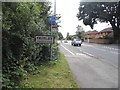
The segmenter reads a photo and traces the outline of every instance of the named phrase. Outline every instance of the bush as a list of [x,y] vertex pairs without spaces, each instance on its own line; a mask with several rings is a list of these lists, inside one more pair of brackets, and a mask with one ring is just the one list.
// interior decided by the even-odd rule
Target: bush
[[99,39],[109,39],[114,38],[110,35],[103,35],[105,36],[96,37]]
[[57,60],[59,56],[58,47],[58,43],[54,43],[56,44],[53,44],[52,49],[52,58],[53,60]]
[[104,34],[103,39],[111,39],[113,37],[109,35],[105,35]]
[[[3,16],[2,37],[2,72],[3,76],[2,79],[2,86],[5,88],[11,88],[19,86],[20,81],[26,77],[26,73],[32,72],[32,71],[36,70],[38,65],[39,65],[43,62],[50,60],[50,49],[49,45],[41,44],[37,44],[35,40],[35,36],[38,35],[50,34],[50,25],[46,22],[47,20],[49,8],[49,3],[45,2],[31,3],[30,1],[29,3],[25,2],[4,2],[2,5]],[[57,44],[54,44],[53,47],[53,55],[54,59],[56,59],[57,53],[58,47],[57,49]],[[39,27],[43,28],[42,29],[41,31]]]

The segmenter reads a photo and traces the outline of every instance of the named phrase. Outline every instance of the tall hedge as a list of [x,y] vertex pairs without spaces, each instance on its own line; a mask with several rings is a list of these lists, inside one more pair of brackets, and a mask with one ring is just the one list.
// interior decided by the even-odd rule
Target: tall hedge
[[[47,21],[47,17],[49,16],[48,12],[50,9],[50,3],[46,2],[4,2],[2,4],[2,78],[2,83],[3,87],[8,88],[10,88],[18,86],[21,80],[27,75],[26,73],[30,72],[36,69],[36,65],[37,66],[41,64],[41,62],[46,62],[44,61],[50,60],[50,46],[45,44],[37,44],[35,41],[35,36],[37,35],[46,34],[50,34],[50,26],[48,22]],[[57,50],[57,49],[58,48],[54,49]]]

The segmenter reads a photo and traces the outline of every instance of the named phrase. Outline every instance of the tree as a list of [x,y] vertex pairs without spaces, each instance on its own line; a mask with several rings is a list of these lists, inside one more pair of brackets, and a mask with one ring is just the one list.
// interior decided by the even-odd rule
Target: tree
[[69,35],[67,38],[67,40],[72,40],[73,39],[73,35]]
[[97,24],[97,21],[104,22],[109,22],[111,25],[114,31],[114,38],[115,40],[119,40],[119,36],[120,32],[119,33],[120,29],[120,2],[80,2],[79,10],[79,14],[78,12],[77,16],[79,20],[83,20],[83,23],[86,25],[90,25],[90,26],[93,30],[94,24]]
[[77,27],[77,31],[75,32],[77,37],[79,38],[83,38],[84,36],[84,31],[82,27],[83,26],[78,25]]
[[63,39],[63,36],[61,32],[58,32],[58,39],[61,40]]
[[69,32],[67,32],[66,40],[67,38],[68,40],[69,34]]
[[[43,62],[50,60],[50,49],[49,45],[41,44],[37,44],[35,39],[36,35],[43,35],[50,34],[50,25],[48,22],[48,18],[46,17],[49,17],[48,10],[49,12],[50,7],[48,2],[3,2],[2,5],[2,86],[6,88],[14,88],[18,86],[23,78],[25,78],[26,73],[31,72],[37,68],[36,66],[38,66]],[[54,57],[52,58],[57,58],[55,57],[57,50],[57,45],[54,45],[53,52]]]

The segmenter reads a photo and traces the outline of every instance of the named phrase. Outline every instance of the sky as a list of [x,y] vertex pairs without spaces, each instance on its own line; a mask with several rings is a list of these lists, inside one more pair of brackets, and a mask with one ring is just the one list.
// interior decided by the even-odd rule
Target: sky
[[[61,23],[58,24],[62,26],[60,27],[59,28],[59,32],[61,32],[65,38],[67,34],[68,31],[69,33],[69,35],[74,35],[77,29],[76,27],[79,25],[82,26],[85,32],[90,30],[92,31],[91,27],[90,29],[90,26],[87,25],[87,26],[84,25],[82,21],[78,21],[78,18],[76,16],[79,11],[78,10],[80,2],[80,0],[56,0],[56,14],[61,14],[61,20],[60,18]],[[104,28],[111,27],[110,24],[106,23],[108,24],[104,23],[101,23],[97,22],[99,23],[94,25],[94,29],[93,30],[95,30],[100,31],[104,29]],[[50,0],[48,1],[52,2],[52,9],[50,9],[54,11],[54,0]]]

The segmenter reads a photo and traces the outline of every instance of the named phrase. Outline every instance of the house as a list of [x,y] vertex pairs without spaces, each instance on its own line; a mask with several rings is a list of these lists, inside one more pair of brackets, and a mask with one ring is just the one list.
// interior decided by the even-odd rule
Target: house
[[108,27],[110,28],[106,28],[100,31],[100,32],[96,35],[100,37],[107,36],[113,37],[113,31],[112,27]]
[[98,31],[96,30],[91,31],[85,32],[85,38],[95,38],[98,33]]
[[97,30],[85,32],[85,37],[84,41],[91,43],[105,43],[103,44],[108,43],[112,43],[113,41],[113,31],[112,27],[108,27],[110,28],[106,28],[100,31],[101,32],[95,31]]
[[85,38],[92,38],[90,39],[95,38],[100,38],[101,36],[101,38],[105,36],[108,36],[112,38],[113,36],[113,31],[112,27],[108,27],[110,28],[106,28],[102,30],[99,32],[95,30],[91,31],[85,32]]

